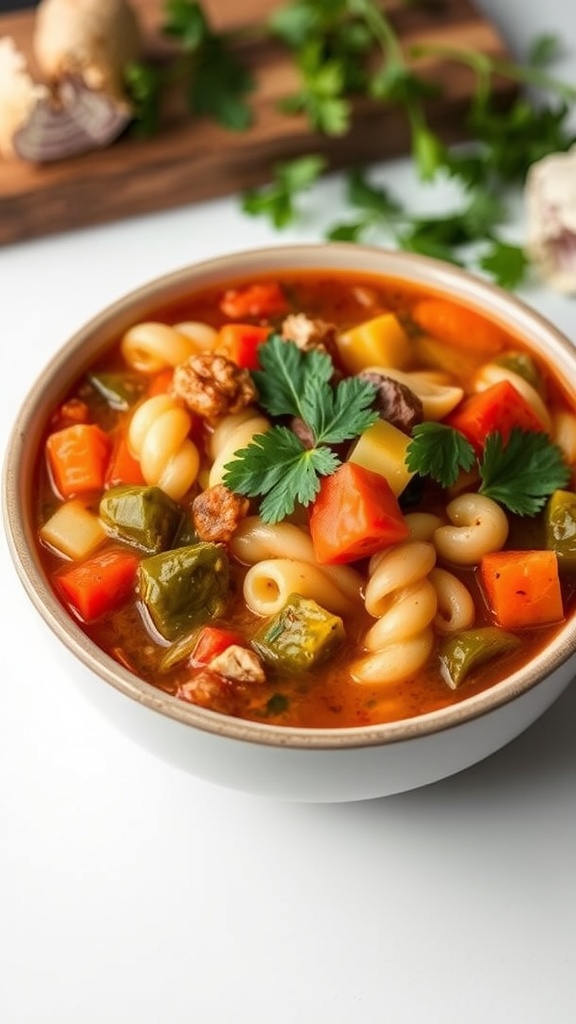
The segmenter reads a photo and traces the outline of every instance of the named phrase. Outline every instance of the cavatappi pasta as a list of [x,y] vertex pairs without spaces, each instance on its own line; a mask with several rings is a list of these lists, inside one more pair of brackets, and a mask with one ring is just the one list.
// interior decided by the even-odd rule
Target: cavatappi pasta
[[[54,411],[38,461],[38,541],[45,568],[57,595],[88,635],[115,659],[162,690],[216,712],[287,726],[344,728],[412,717],[458,701],[494,684],[531,657],[575,608],[576,504],[572,472],[576,463],[576,409],[555,373],[518,338],[450,299],[379,278],[339,273],[292,272],[277,280],[235,281],[226,288],[211,287],[129,329]],[[228,466],[272,431],[297,439],[302,466],[316,449],[314,427],[305,417],[274,412],[274,399],[259,392],[260,355],[272,336],[304,353],[323,352],[332,360],[331,389],[354,375],[370,382],[373,421],[356,435],[332,443],[334,464],[310,502],[301,495],[289,515],[271,522],[256,486],[241,493],[226,485]],[[501,489],[482,494],[486,437],[499,435],[504,449],[516,427],[525,436],[543,435],[561,456],[566,476],[543,497],[541,509],[527,516],[512,512],[501,495],[511,488],[509,472]],[[445,426],[465,439],[476,458],[447,482],[409,462],[409,451],[421,425]],[[279,464],[264,466],[281,490],[295,470]],[[301,379],[283,383],[302,411]]]

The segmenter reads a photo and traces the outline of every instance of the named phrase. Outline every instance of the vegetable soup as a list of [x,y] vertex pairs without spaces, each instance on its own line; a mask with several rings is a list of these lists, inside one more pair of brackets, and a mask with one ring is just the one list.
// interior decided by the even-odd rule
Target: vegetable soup
[[285,726],[346,728],[410,718],[456,702],[493,685],[530,659],[573,611],[576,574],[576,411],[552,368],[494,322],[446,297],[375,276],[338,272],[293,271],[273,279],[240,280],[196,292],[176,307],[160,309],[152,321],[135,323],[79,381],[52,414],[38,463],[38,540],[45,570],[59,599],[93,641],[115,660],[166,693],[223,714]]

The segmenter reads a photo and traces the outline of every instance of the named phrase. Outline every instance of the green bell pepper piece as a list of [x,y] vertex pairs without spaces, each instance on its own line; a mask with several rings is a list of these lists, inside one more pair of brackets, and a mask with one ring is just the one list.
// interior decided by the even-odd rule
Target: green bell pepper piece
[[88,380],[92,386],[104,400],[110,408],[119,411],[126,411],[142,396],[145,386],[144,380],[119,372],[93,372],[88,375]]
[[472,670],[492,659],[516,649],[522,644],[520,638],[495,626],[488,626],[459,632],[449,637],[441,644],[439,652],[441,676],[452,690],[458,688]]
[[229,593],[229,561],[224,548],[220,545],[202,542],[195,545],[178,548],[148,557],[140,563],[138,583],[140,596],[158,632],[167,640],[174,641],[201,624],[224,613]]
[[180,528],[184,515],[184,509],[157,486],[119,485],[108,490],[101,499],[99,507],[99,515],[107,533],[150,554],[155,554],[170,548]]
[[307,671],[330,657],[346,638],[342,619],[324,609],[314,601],[292,593],[282,609],[256,632],[252,639],[252,644],[257,651],[268,662],[294,672]]
[[560,571],[566,570],[571,572],[576,570],[576,493],[559,489],[553,492],[546,505],[544,518],[545,522],[546,547],[556,552]]

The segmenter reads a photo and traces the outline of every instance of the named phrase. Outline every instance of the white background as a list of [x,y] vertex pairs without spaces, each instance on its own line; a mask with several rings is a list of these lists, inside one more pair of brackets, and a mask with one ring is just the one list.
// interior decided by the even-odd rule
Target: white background
[[[573,685],[542,720],[506,749],[460,776],[410,794],[361,804],[322,806],[284,804],[223,790],[178,772],[127,741],[88,703],[70,669],[63,670],[55,644],[18,583],[2,535],[0,551],[0,1024],[271,1024],[571,1024],[576,1018],[576,693]],[[153,276],[210,255],[282,241],[316,240],[341,201],[341,181],[334,177],[307,203],[305,224],[278,237],[265,224],[241,216],[235,198],[0,249],[0,406],[2,450],[23,396],[52,353],[83,322],[121,294]],[[482,6],[500,23],[518,56],[537,31],[557,31],[569,49],[557,70],[576,82],[576,12],[570,0],[483,0]],[[576,340],[576,303],[533,287],[522,294]],[[407,160],[375,168],[376,178],[423,208],[430,197],[414,182]],[[510,236],[522,238],[522,205],[519,197]],[[448,190],[438,189],[439,202],[449,202]]]

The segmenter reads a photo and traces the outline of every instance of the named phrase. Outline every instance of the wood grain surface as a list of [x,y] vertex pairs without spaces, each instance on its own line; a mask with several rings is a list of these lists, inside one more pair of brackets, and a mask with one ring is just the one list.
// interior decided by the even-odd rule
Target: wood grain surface
[[[396,107],[363,101],[357,104],[352,130],[343,138],[329,138],[312,133],[302,117],[278,113],[278,101],[294,90],[298,80],[293,65],[282,48],[269,41],[243,46],[243,56],[255,76],[256,88],[251,98],[255,117],[251,129],[241,133],[230,132],[206,120],[189,118],[178,96],[163,111],[161,129],[153,138],[144,140],[125,135],[109,147],[73,159],[41,165],[0,158],[0,245],[46,234],[96,224],[225,195],[268,181],[275,162],[305,153],[324,153],[332,170],[407,153],[409,138],[404,112]],[[434,42],[500,56],[508,54],[499,33],[468,0],[433,0],[418,6],[385,5],[405,46]],[[465,137],[464,116],[473,87],[472,73],[460,64],[427,58],[416,66],[421,73],[441,86],[442,95],[427,106],[430,123],[447,142]],[[258,24],[277,4],[270,0],[209,0],[204,4],[217,28],[230,28]],[[144,27],[148,51],[158,56],[167,46],[159,31],[163,6],[162,0],[132,0]],[[0,16],[0,36],[11,35],[33,63],[31,51],[32,10]],[[513,94],[512,86],[503,80],[495,85],[496,96],[505,104]]]

